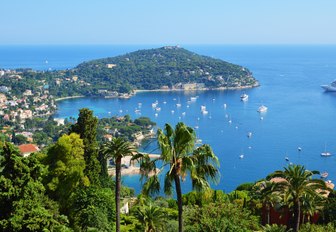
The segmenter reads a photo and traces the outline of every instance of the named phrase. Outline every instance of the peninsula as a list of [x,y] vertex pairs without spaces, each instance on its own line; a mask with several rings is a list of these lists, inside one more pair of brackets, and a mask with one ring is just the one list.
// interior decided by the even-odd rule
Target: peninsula
[[72,70],[74,76],[85,82],[101,86],[95,94],[99,94],[107,96],[113,96],[117,93],[129,93],[135,90],[159,90],[163,91],[176,90],[197,90],[220,89],[233,89],[248,88],[260,85],[253,77],[251,72],[246,68],[217,59],[199,55],[178,46],[168,46],[154,49],[141,50],[115,57],[100,59],[82,63]]

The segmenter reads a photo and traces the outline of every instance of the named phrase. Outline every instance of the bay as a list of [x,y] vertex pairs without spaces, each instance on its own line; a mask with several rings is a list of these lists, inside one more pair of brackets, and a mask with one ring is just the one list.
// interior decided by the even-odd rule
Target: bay
[[[203,55],[207,55],[241,65],[249,68],[260,82],[261,86],[253,89],[230,91],[183,92],[151,92],[139,93],[129,100],[89,98],[71,99],[58,102],[58,111],[55,117],[77,117],[79,108],[87,107],[93,110],[98,117],[105,117],[129,114],[133,118],[140,117],[134,111],[139,108],[138,103],[142,103],[141,116],[148,116],[162,128],[166,122],[175,125],[180,120],[195,128],[197,135],[203,142],[211,145],[215,153],[219,157],[221,177],[220,181],[214,188],[229,192],[235,189],[237,185],[246,182],[252,182],[262,178],[275,170],[284,168],[290,162],[304,165],[309,169],[329,172],[328,179],[334,180],[336,176],[335,163],[335,156],[324,158],[319,155],[325,148],[336,156],[336,145],[335,141],[336,127],[335,119],[336,111],[336,93],[326,93],[320,88],[320,84],[326,84],[336,79],[336,46],[308,46],[281,45],[277,46],[265,45],[252,46],[206,45],[198,46],[182,46]],[[49,47],[40,48],[43,52],[43,58],[39,55],[33,55],[27,60],[18,62],[13,55],[12,60],[4,62],[6,53],[0,53],[0,68],[21,67],[22,62],[26,65],[35,64],[34,69],[43,69],[45,58],[50,65],[55,58],[61,65],[51,67],[55,69],[70,68],[85,60],[121,54],[146,47],[126,46],[86,47],[64,47],[57,52]],[[138,194],[142,187],[137,176],[123,178],[124,184],[134,188]],[[268,106],[268,112],[261,116],[256,110],[261,104]],[[157,147],[156,143],[152,142],[148,146],[144,146],[145,150],[154,152]],[[240,96],[243,92],[249,94],[249,99],[246,103],[240,102]],[[162,111],[157,112],[150,105],[157,100]],[[205,115],[201,114],[200,105],[205,105],[209,113]],[[191,186],[189,182],[183,185],[183,192],[191,190]],[[198,95],[197,100],[187,105],[189,99]],[[252,138],[247,137],[247,132],[252,132]],[[239,158],[240,154],[244,154],[244,159]],[[181,104],[180,108],[175,107],[177,103]],[[303,148],[301,152],[297,151],[299,147]],[[285,157],[289,157],[289,162],[285,161]],[[21,53],[18,48],[17,54]]]

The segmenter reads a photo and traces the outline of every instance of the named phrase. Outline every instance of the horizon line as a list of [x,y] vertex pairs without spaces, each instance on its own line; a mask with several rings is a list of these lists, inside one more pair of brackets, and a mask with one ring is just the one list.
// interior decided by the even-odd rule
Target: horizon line
[[177,44],[155,43],[138,43],[140,44],[132,43],[133,44],[125,43],[126,44],[120,43],[80,43],[76,44],[72,43],[38,43],[40,44],[35,43],[23,44],[25,43],[19,44],[14,43],[12,44],[0,44],[1,47],[8,46],[183,46],[237,46],[332,46],[336,45],[336,43],[185,43]]

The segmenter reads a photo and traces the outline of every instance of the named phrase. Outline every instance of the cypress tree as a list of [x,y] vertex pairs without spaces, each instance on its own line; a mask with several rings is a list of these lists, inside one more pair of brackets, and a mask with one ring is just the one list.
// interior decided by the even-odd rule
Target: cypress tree
[[73,132],[79,134],[81,139],[83,139],[84,147],[84,157],[86,165],[84,173],[89,179],[91,185],[100,185],[100,181],[99,178],[101,170],[100,163],[98,159],[98,143],[96,138],[97,136],[97,132],[98,118],[93,115],[93,111],[87,108],[83,108],[79,110],[79,116],[76,124],[73,124],[70,129],[69,134]]

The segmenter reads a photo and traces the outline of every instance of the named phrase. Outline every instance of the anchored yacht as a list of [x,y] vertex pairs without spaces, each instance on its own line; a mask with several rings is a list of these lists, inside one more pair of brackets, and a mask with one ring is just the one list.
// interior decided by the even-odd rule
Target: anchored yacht
[[336,92],[336,80],[333,81],[333,82],[328,85],[321,85],[322,88],[326,91],[332,92]]

